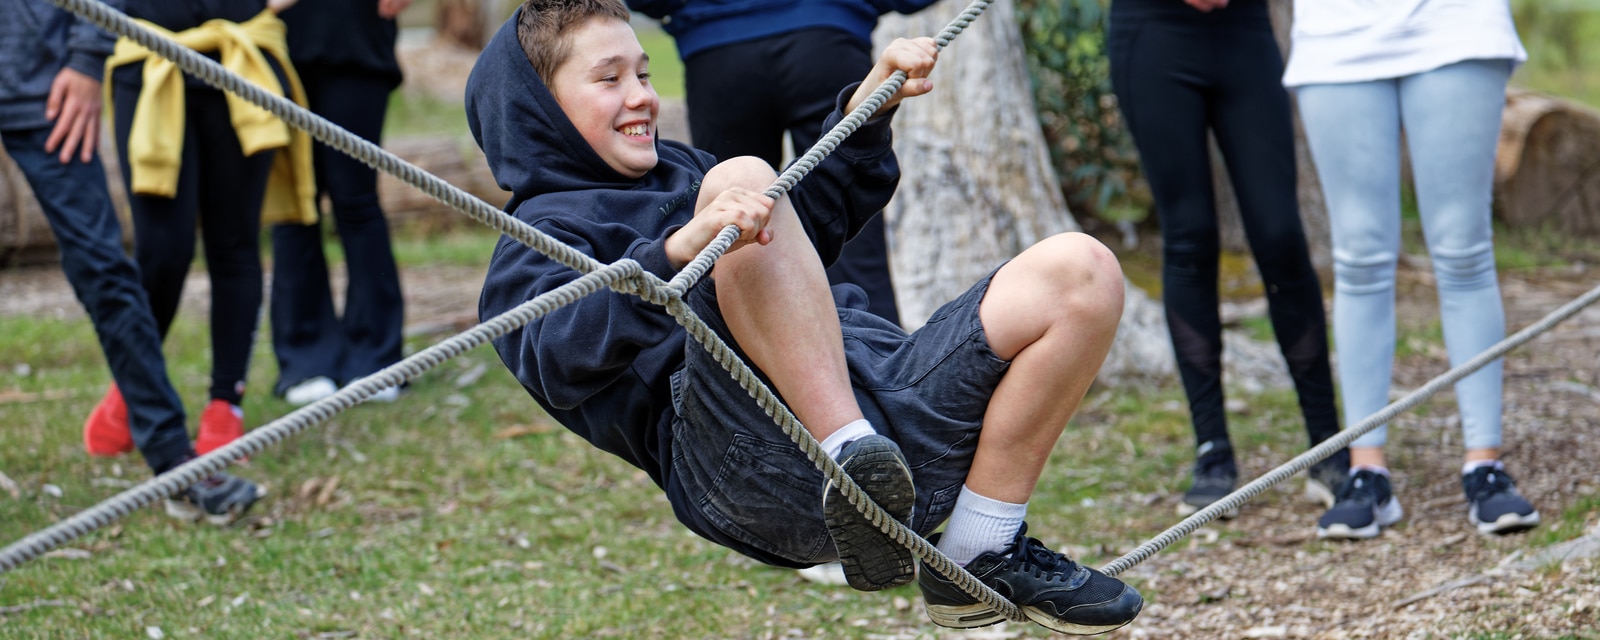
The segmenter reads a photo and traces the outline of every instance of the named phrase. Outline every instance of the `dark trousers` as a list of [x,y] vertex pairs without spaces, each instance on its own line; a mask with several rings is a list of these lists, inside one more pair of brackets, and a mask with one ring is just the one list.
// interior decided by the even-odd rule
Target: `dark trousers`
[[[271,302],[272,341],[280,372],[274,392],[281,394],[294,384],[323,375],[343,384],[372,373],[402,359],[403,299],[387,223],[378,199],[376,171],[348,155],[317,142],[314,153],[319,193],[328,196],[336,229],[345,254],[348,279],[342,318],[335,311],[323,243],[322,225],[275,224],[272,231],[274,260]],[[392,84],[388,79],[358,72],[342,72],[308,65],[299,70],[311,110],[366,140],[379,143]]]
[[[159,333],[164,339],[177,313],[184,282],[194,258],[198,225],[211,285],[210,332],[213,362],[210,398],[241,403],[263,296],[263,277],[260,254],[260,213],[274,151],[264,151],[245,157],[230,119],[223,92],[207,87],[192,85],[186,87],[186,125],[176,197],[134,195],[129,184],[129,197],[135,234],[135,255]],[[113,81],[114,115],[119,156],[127,168],[127,144],[140,86]],[[124,169],[124,183],[131,182],[131,171]]]
[[133,439],[150,468],[159,474],[193,456],[183,405],[168,378],[159,335],[136,266],[123,250],[122,235],[98,155],[89,164],[78,161],[76,154],[71,162],[63,165],[55,154],[44,152],[49,128],[0,132],[7,153],[23,171],[56,237],[63,271],[92,322],[113,377],[127,405]]
[[[759,156],[777,169],[782,159],[782,137],[788,132],[796,157],[805,153],[824,133],[822,125],[843,88],[862,79],[872,66],[870,45],[845,32],[831,29],[811,29],[701,51],[685,61],[686,103],[693,144],[723,160],[743,155]],[[826,270],[831,284],[855,284],[867,292],[870,312],[900,324],[889,267],[886,231],[882,215],[876,215],[844,248],[839,259]]]
[[1112,7],[1109,49],[1114,89],[1127,126],[1133,135],[1160,220],[1163,243],[1163,298],[1179,372],[1189,400],[1197,443],[1228,439],[1222,387],[1222,329],[1219,316],[1218,273],[1220,251],[1207,133],[1214,134],[1237,193],[1243,227],[1265,287],[1271,324],[1297,390],[1310,441],[1318,443],[1339,431],[1321,287],[1310,257],[1298,211],[1293,133],[1287,94],[1280,82],[1283,66],[1263,0],[1246,0],[1204,15],[1178,2],[1117,0]]

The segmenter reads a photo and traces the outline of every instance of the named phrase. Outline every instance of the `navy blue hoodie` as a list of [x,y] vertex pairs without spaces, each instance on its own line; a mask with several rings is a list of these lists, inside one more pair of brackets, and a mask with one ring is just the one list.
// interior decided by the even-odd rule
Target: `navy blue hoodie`
[[[604,263],[631,258],[664,280],[676,274],[665,255],[664,240],[691,218],[701,178],[716,162],[712,155],[673,141],[657,141],[658,164],[641,178],[628,178],[613,171],[580,135],[529,63],[516,38],[516,14],[491,39],[468,78],[466,104],[469,125],[499,185],[513,194],[505,209],[521,220]],[[584,439],[640,468],[665,489],[671,469],[671,374],[684,366],[687,332],[660,306],[604,288],[493,342],[502,361],[550,416]],[[799,183],[790,196],[825,265],[834,262],[843,243],[890,200],[900,174],[891,148],[890,113],[867,122]],[[480,300],[480,317],[487,319],[578,278],[581,274],[509,238],[502,238],[493,254]],[[675,510],[691,508],[669,492]],[[726,542],[689,524],[702,536]],[[836,109],[828,126],[842,118]]]
[[[25,130],[52,126],[53,122],[46,117],[46,103],[54,80],[63,68],[69,67],[98,81],[102,78],[106,57],[112,52],[115,40],[111,34],[44,0],[0,0],[0,67],[0,130]],[[111,0],[109,4],[116,9],[123,9],[123,0]]]

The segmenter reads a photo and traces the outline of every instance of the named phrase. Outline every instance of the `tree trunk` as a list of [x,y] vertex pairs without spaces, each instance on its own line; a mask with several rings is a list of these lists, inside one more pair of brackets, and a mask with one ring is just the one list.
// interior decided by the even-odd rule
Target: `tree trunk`
[[[895,118],[895,147],[903,174],[897,194],[885,211],[898,301],[905,324],[915,329],[942,303],[953,298],[1004,261],[1048,235],[1079,229],[1064,201],[1049,158],[1033,101],[1019,32],[1010,0],[997,0],[942,52],[934,77],[934,93],[904,102]],[[1175,366],[1162,308],[1142,291],[1130,284],[1116,341],[1099,377],[1103,383],[1118,384],[1174,376]],[[875,33],[878,51],[894,38],[938,34],[968,3],[944,0],[913,16],[886,15]],[[1231,338],[1225,358],[1229,371],[1257,380],[1272,375],[1280,386],[1286,380],[1274,349]]]
[[1545,227],[1554,232],[1591,237],[1600,235],[1600,166],[1594,151],[1600,144],[1600,112],[1552,96],[1516,90],[1508,92],[1495,172],[1495,213],[1506,225],[1523,227]]
[[[897,194],[885,211],[898,304],[907,327],[916,329],[940,305],[953,298],[1004,261],[1043,238],[1079,228],[1068,211],[1051,165],[1031,95],[1020,37],[1010,0],[996,1],[942,52],[934,77],[934,93],[903,102],[895,122],[895,147],[903,174]],[[1118,380],[1131,376],[1170,375],[1175,369],[1161,309],[1139,289],[1129,286],[1123,321],[1101,379]],[[968,3],[944,0],[912,16],[886,15],[875,34],[879,51],[895,38],[938,34]]]

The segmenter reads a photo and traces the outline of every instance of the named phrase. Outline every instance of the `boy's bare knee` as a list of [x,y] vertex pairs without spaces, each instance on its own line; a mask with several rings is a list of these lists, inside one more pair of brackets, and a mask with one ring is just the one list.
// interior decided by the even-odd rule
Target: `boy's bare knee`
[[1124,281],[1118,259],[1112,251],[1092,236],[1076,231],[1048,237],[1024,254],[1036,259],[1035,266],[1060,300],[1068,304],[1102,310],[1120,316],[1123,301]]
[[754,156],[741,156],[722,161],[708,171],[702,180],[699,201],[701,205],[707,203],[717,195],[731,188],[741,188],[762,193],[776,181],[777,173],[763,160]]

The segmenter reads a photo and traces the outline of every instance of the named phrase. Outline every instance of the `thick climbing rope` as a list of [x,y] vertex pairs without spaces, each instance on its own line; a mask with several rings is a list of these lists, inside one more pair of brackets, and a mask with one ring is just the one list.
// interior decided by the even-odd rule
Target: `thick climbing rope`
[[[383,389],[401,384],[441,363],[604,286],[660,304],[703,345],[856,508],[873,523],[941,573],[952,576],[957,584],[1012,620],[1028,620],[1017,607],[950,561],[915,533],[889,516],[830,458],[770,389],[680,299],[730,245],[739,231],[730,225],[667,285],[628,259],[608,267],[367,141],[231,73],[212,60],[138,25],[125,15],[96,0],[50,0],[58,6],[175,62],[183,71],[212,86],[243,97],[326,144],[414,186],[443,203],[587,275],[348,386],[335,395],[284,416],[215,451],[195,459],[0,550],[0,574],[185,487],[295,433],[325,421]],[[769,197],[781,197],[903,85],[906,75],[898,71],[765,191]],[[941,49],[987,7],[989,0],[976,0],[934,40]]]
[[1233,510],[1267,489],[1325,459],[1363,435],[1389,422],[1400,414],[1420,404],[1442,390],[1500,358],[1513,349],[1545,333],[1558,324],[1600,299],[1600,287],[1596,287],[1546,315],[1538,321],[1493,345],[1473,358],[1439,375],[1405,396],[1364,419],[1358,424],[1339,433],[1192,515],[1121,557],[1106,565],[1101,571],[1113,577],[1145,560],[1158,551],[1188,535],[1221,514]]
[[[631,260],[604,265],[373,144],[229,72],[210,59],[147,30],[97,0],[49,0],[103,28],[175,61],[182,70],[217,88],[240,95],[328,145],[412,185],[437,200],[584,274],[579,278],[354,383],[330,397],[257,428],[236,441],[0,549],[0,574],[217,472],[229,464],[327,420],[384,389],[404,383],[442,363],[607,286],[663,306],[743,387],[859,512],[923,562],[1010,620],[1028,621],[1018,607],[977,580],[875,504],[831,458],[780,401],[715,333],[688,309],[682,298],[738,237],[737,227],[729,226],[668,284],[648,273]],[[1107,575],[1118,575],[1225,512],[1334,453],[1362,435],[1557,324],[1600,297],[1599,287],[1363,421],[1200,511],[1105,567]],[[907,76],[898,71],[774,181],[764,194],[776,199],[786,193],[900,88]],[[934,39],[941,50],[990,4],[989,0],[976,0]]]

